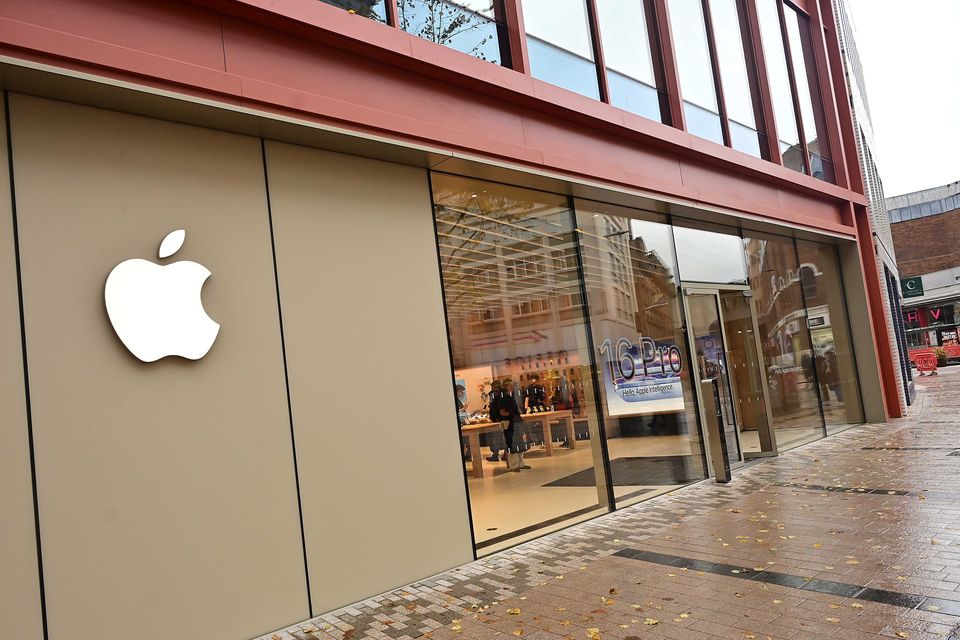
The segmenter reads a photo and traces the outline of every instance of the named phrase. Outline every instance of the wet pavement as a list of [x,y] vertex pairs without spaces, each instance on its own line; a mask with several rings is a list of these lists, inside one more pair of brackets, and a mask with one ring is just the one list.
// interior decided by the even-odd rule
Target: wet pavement
[[262,638],[275,640],[450,639],[460,636],[476,640],[511,636],[538,640],[777,639],[960,638],[960,373],[918,379],[919,393],[910,417],[885,424],[857,427],[736,472],[731,484],[700,483],[546,537]]

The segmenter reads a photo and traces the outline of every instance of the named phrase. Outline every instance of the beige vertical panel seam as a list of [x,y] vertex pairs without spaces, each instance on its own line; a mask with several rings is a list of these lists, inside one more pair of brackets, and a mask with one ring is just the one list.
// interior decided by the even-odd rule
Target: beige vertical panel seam
[[39,507],[32,411],[24,313],[24,301],[17,210],[12,130],[10,118],[9,92],[3,91],[4,123],[7,140],[7,153],[14,248],[20,328],[24,389],[24,394],[28,439],[36,545],[39,585],[40,606],[44,640],[49,640],[48,629],[39,512]]
[[311,591],[307,553],[299,470],[291,395],[286,350],[282,308],[275,236],[269,185],[269,175],[266,146],[264,139],[260,137],[261,156],[271,244],[271,249],[275,286],[279,329],[280,333],[281,353],[283,361],[284,380],[293,459],[293,465],[301,540],[309,617],[314,618],[313,602]]

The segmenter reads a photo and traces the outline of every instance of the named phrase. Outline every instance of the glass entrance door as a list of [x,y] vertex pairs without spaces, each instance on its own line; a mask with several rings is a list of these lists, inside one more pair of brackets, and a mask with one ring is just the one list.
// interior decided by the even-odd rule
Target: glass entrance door
[[[723,421],[723,432],[731,468],[742,464],[743,460],[737,426],[736,402],[730,382],[730,367],[719,304],[719,295],[715,292],[701,293],[688,292],[686,297],[687,317],[691,343],[694,351],[695,369],[700,380],[716,379],[720,390],[720,411]],[[699,404],[703,407],[703,398]]]

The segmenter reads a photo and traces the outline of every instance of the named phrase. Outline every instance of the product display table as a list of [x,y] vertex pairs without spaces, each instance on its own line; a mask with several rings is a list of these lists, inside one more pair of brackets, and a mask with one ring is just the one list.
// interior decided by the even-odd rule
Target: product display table
[[[527,414],[523,414],[522,418],[525,423],[539,422],[543,429],[545,450],[547,456],[553,456],[552,422],[560,422],[565,426],[569,448],[574,449],[576,445],[575,431],[572,411],[568,410]],[[480,434],[498,431],[502,429],[500,423],[483,422],[485,423],[469,424],[461,427],[461,433],[467,437],[472,461],[473,477],[483,478],[483,454],[481,450],[479,439]]]

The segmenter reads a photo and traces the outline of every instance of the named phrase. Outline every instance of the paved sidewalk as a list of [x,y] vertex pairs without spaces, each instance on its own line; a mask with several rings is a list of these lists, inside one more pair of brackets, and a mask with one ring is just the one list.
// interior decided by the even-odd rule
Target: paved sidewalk
[[923,388],[909,418],[886,424],[858,427],[738,471],[730,484],[701,483],[548,536],[277,633],[263,636],[264,640],[388,640],[515,637],[537,640],[784,639],[960,638],[960,373],[917,380]]

